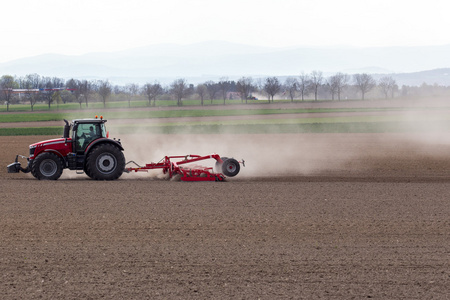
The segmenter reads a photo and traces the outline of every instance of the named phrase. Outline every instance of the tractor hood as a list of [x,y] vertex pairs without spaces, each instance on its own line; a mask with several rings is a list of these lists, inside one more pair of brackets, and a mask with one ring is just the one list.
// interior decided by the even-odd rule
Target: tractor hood
[[63,157],[69,152],[72,150],[71,139],[69,138],[59,138],[55,139],[47,140],[36,143],[29,146],[30,151],[30,155],[29,158],[32,159],[43,151],[50,151],[58,153],[59,156]]
[[67,141],[71,139],[60,138],[56,138],[58,139],[52,139],[43,141],[36,143],[30,145],[29,148],[34,148],[42,146],[46,146],[51,145],[64,143],[69,142]]

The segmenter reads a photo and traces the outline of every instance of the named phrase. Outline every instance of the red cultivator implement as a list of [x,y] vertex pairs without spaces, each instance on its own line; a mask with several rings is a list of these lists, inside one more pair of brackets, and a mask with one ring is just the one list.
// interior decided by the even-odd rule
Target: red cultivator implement
[[[224,181],[225,176],[232,177],[237,175],[240,170],[240,163],[245,166],[244,159],[240,162],[236,160],[233,158],[221,157],[217,154],[213,154],[205,156],[192,155],[179,156],[166,156],[157,163],[152,163],[141,166],[133,161],[128,162],[127,165],[131,163],[137,166],[135,167],[125,167],[125,172],[138,172],[142,171],[146,172],[153,169],[162,169],[163,173],[168,174],[170,179],[171,177],[179,175],[181,181]],[[216,161],[214,171],[212,167],[204,167],[192,164],[193,163],[208,159],[215,159]]]

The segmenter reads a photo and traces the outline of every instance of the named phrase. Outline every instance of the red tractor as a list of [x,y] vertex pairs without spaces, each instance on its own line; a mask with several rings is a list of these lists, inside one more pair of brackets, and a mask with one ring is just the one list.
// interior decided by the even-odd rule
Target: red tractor
[[[73,120],[71,124],[65,119],[64,134],[62,138],[48,140],[29,145],[30,153],[29,158],[18,154],[14,163],[7,165],[8,173],[31,172],[34,177],[41,180],[55,180],[59,178],[65,168],[86,173],[91,178],[97,180],[116,180],[125,172],[146,172],[152,169],[160,169],[171,178],[176,175],[180,177],[180,181],[225,181],[225,176],[234,177],[240,172],[240,164],[245,165],[244,160],[238,161],[233,158],[221,157],[217,154],[203,156],[190,154],[188,155],[166,156],[157,163],[151,163],[140,166],[132,160],[126,164],[122,146],[120,140],[109,139],[105,126],[106,120],[96,118],[94,119],[81,119]],[[204,167],[193,164],[206,159],[215,159],[215,171],[210,167]],[[28,163],[27,167],[23,169],[18,159],[20,157],[27,159]],[[136,167],[125,167],[129,164],[134,164]]]
[[[98,180],[115,180],[121,176],[125,168],[125,159],[122,146],[120,140],[109,139],[105,126],[106,120],[96,118],[94,119],[80,119],[74,120],[71,124],[65,119],[64,134],[62,138],[48,140],[36,143],[29,146],[30,152],[29,158],[17,154],[15,163],[10,164],[7,168],[9,173],[17,173],[21,171],[26,173],[30,172],[36,179],[57,180],[61,175],[65,167],[71,170],[84,171],[90,178]],[[21,163],[17,161],[19,156],[28,159],[28,164],[26,168],[22,168]]]

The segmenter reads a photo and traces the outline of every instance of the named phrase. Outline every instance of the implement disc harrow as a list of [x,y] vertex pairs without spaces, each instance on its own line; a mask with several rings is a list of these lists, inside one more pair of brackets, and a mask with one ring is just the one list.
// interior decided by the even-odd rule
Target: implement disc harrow
[[[196,155],[188,154],[190,155],[176,156],[166,156],[156,163],[145,164],[145,166],[139,166],[135,161],[130,161],[125,165],[134,164],[136,167],[125,167],[125,172],[148,172],[148,170],[157,169],[162,169],[164,174],[168,174],[170,178],[179,174],[181,181],[224,181],[226,177],[223,173],[227,174],[227,176],[232,177],[237,175],[240,169],[239,163],[245,166],[244,159],[240,162],[232,158],[221,157],[217,154],[213,154],[205,156]],[[216,159],[216,172],[210,167],[205,167],[191,164],[193,163],[209,159]],[[231,170],[235,172],[230,172]]]

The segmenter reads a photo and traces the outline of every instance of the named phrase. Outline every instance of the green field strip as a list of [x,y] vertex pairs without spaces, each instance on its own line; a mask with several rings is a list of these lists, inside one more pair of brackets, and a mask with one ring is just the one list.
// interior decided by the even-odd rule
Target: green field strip
[[45,127],[23,128],[0,128],[0,136],[14,136],[35,135],[49,135],[62,136],[63,132],[63,128],[62,126],[60,127]]
[[[90,100],[87,107],[84,102],[80,104],[72,102],[70,103],[59,103],[61,104],[52,103],[49,109],[48,104],[42,103],[35,104],[33,108],[33,112],[45,112],[63,110],[98,110],[105,109],[103,102]],[[153,100],[150,106],[148,100],[133,100],[129,105],[129,101],[106,101],[106,109],[120,109],[137,108],[160,107],[169,107],[178,108],[177,100],[157,100],[155,106],[153,106]],[[9,112],[30,112],[32,107],[28,104],[11,104],[9,107]],[[249,100],[247,104],[243,104],[241,100],[226,100],[226,105],[241,105],[264,104],[270,105],[267,101]],[[204,100],[204,107],[213,106],[223,106],[223,99],[221,100]],[[183,100],[182,102],[184,107],[195,106],[201,106],[201,101],[196,99],[191,100]],[[6,112],[6,105],[0,105],[0,112]],[[284,100],[278,100],[277,103],[286,103],[291,102]]]

